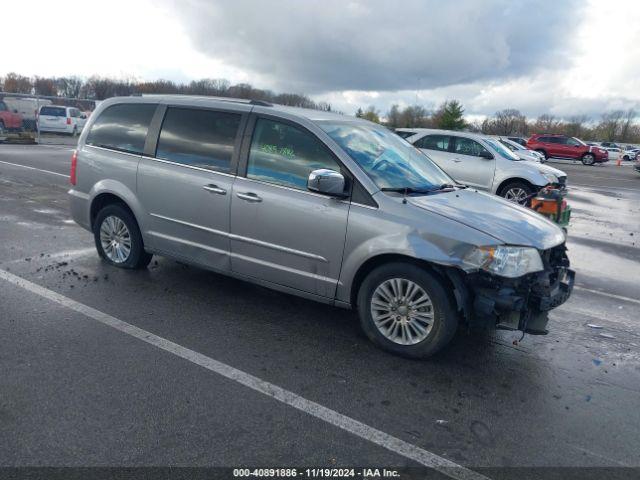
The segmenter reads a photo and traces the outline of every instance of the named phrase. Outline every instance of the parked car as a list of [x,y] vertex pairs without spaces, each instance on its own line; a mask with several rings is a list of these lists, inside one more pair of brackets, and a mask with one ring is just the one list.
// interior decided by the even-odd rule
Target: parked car
[[520,158],[496,139],[478,134],[445,130],[417,129],[418,133],[406,139],[422,151],[447,173],[460,183],[501,196],[511,201],[522,204],[526,203],[528,197],[549,184],[566,186],[566,174],[562,171],[546,165],[520,160]]
[[602,142],[601,141],[600,146],[609,149],[617,149],[619,152],[621,149],[621,147],[617,144],[614,142]]
[[52,101],[47,99],[40,99],[25,97],[16,97],[6,96],[4,100],[8,107],[13,110],[21,116],[24,129],[32,131],[36,130],[36,125],[37,117],[40,107],[52,104]]
[[41,132],[49,132],[69,134],[75,136],[79,134],[85,126],[87,116],[74,107],[48,105],[40,108],[38,119],[38,127]]
[[508,136],[507,138],[510,140],[515,142],[525,147],[526,147],[526,145],[527,139],[521,137],[513,136]]
[[3,100],[0,100],[0,135],[4,134],[11,131],[20,131],[22,128],[22,119],[16,110],[11,110]]
[[542,163],[546,161],[545,157],[541,153],[534,150],[529,149],[520,144],[509,139],[506,137],[496,136],[492,138],[498,139],[504,146],[508,148],[516,155],[522,160],[527,160]]
[[620,153],[620,157],[624,160],[631,161],[635,160],[637,156],[640,152],[640,148],[635,147],[637,148],[633,148],[625,150]]
[[552,157],[579,160],[586,165],[592,165],[596,163],[605,162],[609,161],[609,155],[606,149],[588,145],[582,141],[576,138],[557,134],[534,134],[529,139],[527,143],[527,147],[540,152],[547,158]]
[[153,254],[163,255],[272,288],[330,304],[357,309],[363,330],[374,343],[392,352],[413,358],[435,354],[449,342],[461,321],[473,325],[523,330],[535,334],[547,334],[547,312],[566,301],[573,287],[574,274],[569,268],[563,231],[540,214],[485,193],[460,186],[427,157],[386,128],[364,120],[320,111],[271,105],[264,102],[162,95],[107,99],[96,109],[81,136],[71,162],[70,210],[75,221],[93,233],[97,251],[107,264],[127,269],[147,267]]

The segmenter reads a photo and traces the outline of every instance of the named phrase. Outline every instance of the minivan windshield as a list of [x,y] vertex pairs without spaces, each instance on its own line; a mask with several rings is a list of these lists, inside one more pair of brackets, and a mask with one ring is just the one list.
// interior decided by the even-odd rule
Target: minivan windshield
[[503,145],[499,141],[485,137],[484,141],[488,144],[504,158],[509,160],[518,161],[521,159],[510,150]]
[[380,189],[405,189],[412,191],[434,190],[446,185],[457,183],[437,166],[433,163],[431,159],[391,131],[385,128],[350,122],[335,122],[324,121],[317,123],[362,169]]

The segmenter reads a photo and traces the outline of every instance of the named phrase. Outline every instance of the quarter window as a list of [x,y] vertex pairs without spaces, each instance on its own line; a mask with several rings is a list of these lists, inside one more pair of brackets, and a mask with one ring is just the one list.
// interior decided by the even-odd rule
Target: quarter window
[[289,187],[306,190],[309,173],[314,170],[324,168],[340,171],[340,167],[323,144],[316,138],[307,132],[290,125],[266,119],[258,119],[253,136],[248,162],[247,177]]
[[87,138],[87,144],[130,153],[141,154],[143,153],[148,127],[155,112],[156,104],[130,103],[113,105],[105,109],[93,124]]
[[241,114],[186,108],[171,108],[167,110],[159,138],[156,154],[157,158],[169,160],[181,164],[222,172],[229,172],[237,134],[241,119]]
[[484,147],[477,142],[471,139],[462,137],[455,137],[455,143],[454,152],[462,155],[475,156],[481,156],[482,152],[490,153]]
[[448,151],[450,141],[450,137],[446,135],[428,135],[416,141],[415,145],[419,148],[434,150],[444,151]]

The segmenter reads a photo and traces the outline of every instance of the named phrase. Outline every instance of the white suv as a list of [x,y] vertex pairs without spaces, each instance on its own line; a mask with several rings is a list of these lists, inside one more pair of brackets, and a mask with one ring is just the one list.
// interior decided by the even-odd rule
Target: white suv
[[496,194],[516,203],[525,204],[528,197],[551,183],[563,187],[566,183],[566,173],[550,166],[522,160],[498,140],[484,135],[455,131],[424,129],[412,129],[416,133],[405,139],[422,151],[459,183]]
[[87,116],[78,109],[73,107],[48,105],[40,107],[38,119],[38,127],[41,132],[65,133],[75,136],[81,132],[86,122]]

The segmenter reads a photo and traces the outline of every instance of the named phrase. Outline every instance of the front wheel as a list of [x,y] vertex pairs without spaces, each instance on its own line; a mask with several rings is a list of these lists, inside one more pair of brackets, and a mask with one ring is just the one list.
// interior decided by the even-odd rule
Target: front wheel
[[534,189],[530,185],[523,182],[518,181],[514,181],[509,183],[502,188],[499,195],[512,202],[522,205],[526,205],[528,197],[534,193]]
[[392,353],[411,358],[424,358],[434,355],[448,344],[457,330],[458,316],[439,278],[422,268],[408,263],[390,263],[374,269],[364,280],[359,290],[357,302],[361,326],[368,338],[376,345]]
[[95,244],[100,257],[113,266],[128,269],[138,269],[145,268],[153,256],[145,251],[141,234],[135,218],[126,208],[117,204],[105,206],[97,215],[93,227]]
[[595,157],[594,155],[590,153],[586,153],[582,158],[581,160],[583,164],[589,166],[594,164],[595,162]]
[[548,159],[548,155],[546,151],[542,149],[540,149],[536,150],[536,151],[543,155],[543,156],[546,161]]

